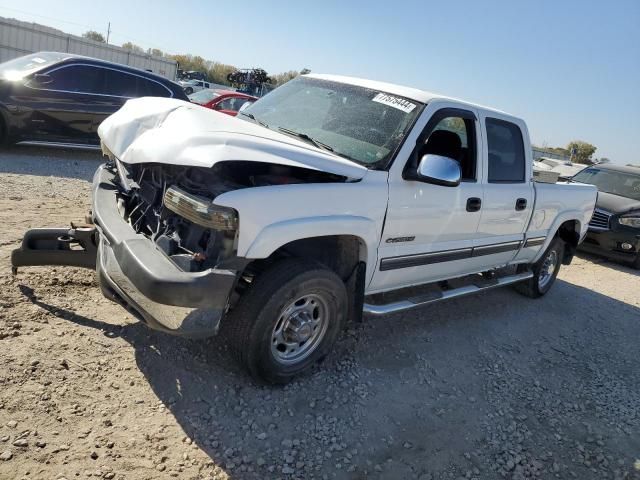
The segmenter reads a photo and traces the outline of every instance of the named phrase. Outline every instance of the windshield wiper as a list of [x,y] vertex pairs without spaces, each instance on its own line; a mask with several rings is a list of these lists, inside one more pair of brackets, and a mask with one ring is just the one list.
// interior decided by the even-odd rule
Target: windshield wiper
[[306,141],[311,144],[318,148],[326,150],[331,152],[335,152],[334,151],[333,147],[315,139],[311,137],[307,134],[303,132],[299,132],[283,127],[278,127],[278,131],[279,130],[283,132],[294,136]]
[[266,128],[269,128],[268,124],[256,118],[253,114],[245,112],[238,112],[242,115],[246,116],[255,122],[262,126]]

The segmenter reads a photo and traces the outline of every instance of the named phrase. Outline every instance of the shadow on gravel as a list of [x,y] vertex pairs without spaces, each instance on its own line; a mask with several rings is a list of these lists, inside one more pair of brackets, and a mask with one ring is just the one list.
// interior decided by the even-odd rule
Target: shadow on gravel
[[631,267],[630,263],[621,261],[619,262],[607,258],[603,256],[600,256],[590,253],[579,251],[578,254],[579,258],[597,264],[605,266],[613,270],[637,276],[640,276],[640,270]]
[[[121,337],[134,347],[137,364],[157,396],[171,412],[188,437],[234,478],[267,478],[295,472],[300,478],[330,471],[333,478],[416,478],[423,472],[457,472],[461,474],[476,466],[483,472],[478,478],[497,478],[511,473],[499,465],[509,464],[504,452],[519,447],[528,469],[545,469],[542,478],[557,478],[544,452],[555,447],[563,459],[565,446],[553,436],[571,432],[565,443],[587,445],[589,433],[576,427],[587,421],[608,441],[601,452],[632,462],[640,443],[625,435],[616,425],[640,426],[634,412],[640,407],[640,386],[637,382],[637,339],[640,335],[640,308],[560,280],[543,300],[531,301],[505,289],[436,305],[431,308],[362,324],[338,343],[338,352],[319,370],[283,388],[257,387],[230,358],[221,340],[191,341],[155,332],[139,324],[117,326],[92,319],[41,301],[30,287],[18,286],[29,301],[59,318],[103,331],[107,337]],[[581,479],[604,478],[606,465],[591,469],[568,458],[560,476],[573,472]],[[356,452],[350,458],[357,472],[333,468],[344,454],[342,441]],[[505,437],[516,416],[527,432],[520,441]],[[617,389],[614,396],[605,378],[613,370]],[[391,465],[395,466],[382,474],[372,471],[372,464]],[[406,351],[415,353],[410,359],[397,359]],[[621,361],[629,373],[614,371]],[[485,414],[500,411],[488,423]],[[498,368],[506,371],[496,378]],[[394,437],[395,443],[380,439]],[[612,404],[626,404],[627,410]],[[619,390],[626,398],[616,398]]]
[[42,176],[50,176],[64,178],[70,178],[91,181],[94,172],[103,161],[101,152],[97,151],[56,148],[49,148],[25,146],[13,146],[11,147],[0,147],[0,173]]

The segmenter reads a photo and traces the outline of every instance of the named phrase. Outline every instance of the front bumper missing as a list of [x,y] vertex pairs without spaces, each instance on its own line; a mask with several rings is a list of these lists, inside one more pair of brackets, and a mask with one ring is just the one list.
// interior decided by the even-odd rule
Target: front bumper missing
[[13,267],[32,265],[64,265],[83,266],[96,269],[101,289],[104,295],[120,304],[152,328],[173,334],[194,337],[203,337],[215,335],[235,285],[237,276],[234,270],[212,269],[200,272],[186,272],[180,269],[148,238],[135,232],[118,211],[118,189],[114,182],[115,174],[103,165],[96,172],[93,182],[93,220],[95,227],[91,229],[91,242],[82,244],[83,251],[61,248],[56,239],[64,232],[68,237],[72,232],[62,229],[38,229],[27,232],[21,248],[14,251],[12,257]]

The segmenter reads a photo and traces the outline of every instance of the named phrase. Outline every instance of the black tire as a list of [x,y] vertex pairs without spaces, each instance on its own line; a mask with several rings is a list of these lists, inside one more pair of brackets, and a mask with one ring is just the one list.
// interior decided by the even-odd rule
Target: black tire
[[185,90],[185,94],[188,95],[194,94],[193,93],[193,88],[191,87],[187,87]]
[[631,266],[635,269],[640,270],[640,253],[639,253],[635,255],[637,256],[636,257]]
[[[235,357],[249,372],[255,380],[272,384],[285,384],[325,358],[330,351],[345,323],[348,308],[347,293],[344,283],[335,273],[319,263],[297,258],[289,258],[275,264],[257,278],[239,300],[237,306],[222,320],[221,333],[226,339]],[[283,357],[296,354],[287,351],[288,347],[284,341],[295,337],[294,345],[305,336],[293,331],[291,325],[301,318],[284,310],[305,308],[306,319],[323,326],[318,327],[309,322],[304,333],[311,335],[310,339],[293,346],[301,352],[306,348],[308,352],[305,357],[291,360]],[[295,303],[297,299],[305,299],[302,307]],[[280,338],[276,333],[279,329],[282,333]]]
[[[554,283],[561,265],[564,252],[564,242],[559,237],[555,237],[545,252],[535,264],[527,266],[520,266],[518,271],[523,271],[528,268],[532,270],[534,275],[531,279],[514,285],[516,291],[531,298],[539,298],[546,294],[550,289]],[[547,261],[551,257],[555,258],[552,272],[549,272]]]

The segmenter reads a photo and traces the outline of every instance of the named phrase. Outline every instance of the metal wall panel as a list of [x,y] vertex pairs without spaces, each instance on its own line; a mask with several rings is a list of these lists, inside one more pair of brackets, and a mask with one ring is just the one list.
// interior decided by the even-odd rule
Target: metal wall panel
[[54,51],[78,54],[127,65],[144,70],[148,70],[175,81],[177,70],[177,63],[169,59],[133,52],[114,45],[109,45],[62,32],[62,31],[41,25],[0,17],[0,63],[20,56],[41,51]]

